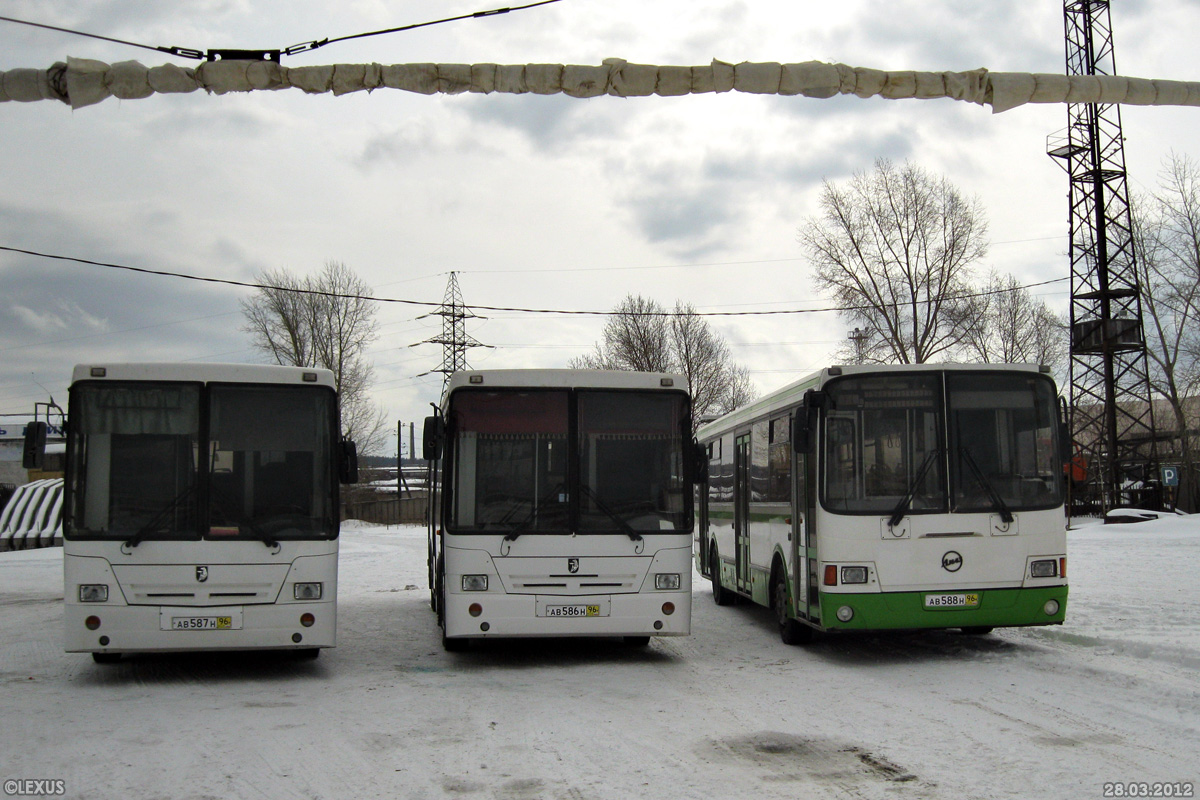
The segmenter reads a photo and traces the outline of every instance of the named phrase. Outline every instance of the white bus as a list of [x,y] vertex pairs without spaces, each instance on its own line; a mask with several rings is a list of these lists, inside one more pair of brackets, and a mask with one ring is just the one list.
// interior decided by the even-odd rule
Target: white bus
[[244,365],[144,363],[76,366],[70,390],[64,513],[65,651],[90,652],[98,663],[116,661],[122,653],[275,648],[299,650],[310,657],[335,644],[339,519],[339,477],[353,481],[356,461],[353,444],[341,441],[337,400],[332,375],[328,370]]
[[630,644],[645,645],[651,637],[687,635],[690,630],[693,469],[697,466],[690,424],[690,401],[684,379],[678,375],[582,370],[459,371],[450,378],[439,414],[426,420],[425,453],[433,472],[429,536],[430,595],[447,650],[463,649],[470,640],[497,637],[624,637]]
[[785,643],[809,641],[814,631],[958,628],[967,633],[987,633],[995,627],[1061,624],[1067,601],[1063,450],[1064,434],[1055,386],[1046,370],[1024,365],[940,365],[831,367],[796,382],[701,428],[697,435],[709,458],[707,491],[701,491],[696,554],[698,569],[711,580],[714,600],[722,606],[743,597],[773,610]]

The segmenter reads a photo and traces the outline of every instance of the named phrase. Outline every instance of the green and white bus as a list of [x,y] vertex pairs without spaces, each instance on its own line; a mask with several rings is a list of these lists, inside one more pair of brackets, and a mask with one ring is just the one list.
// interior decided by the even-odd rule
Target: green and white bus
[[815,631],[863,631],[958,628],[967,633],[989,633],[994,627],[1062,624],[1067,600],[1063,454],[1064,431],[1055,385],[1046,368],[1027,365],[833,366],[817,372],[700,428],[697,436],[709,459],[707,486],[700,489],[695,553],[699,571],[711,580],[714,599],[720,606],[745,598],[774,610],[782,639],[792,645],[808,641]]

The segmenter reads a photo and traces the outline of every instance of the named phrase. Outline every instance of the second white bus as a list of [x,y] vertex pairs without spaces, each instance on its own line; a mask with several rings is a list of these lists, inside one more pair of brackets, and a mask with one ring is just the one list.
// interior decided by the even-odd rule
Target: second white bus
[[691,439],[689,394],[679,375],[581,370],[462,371],[451,376],[439,414],[426,422],[426,458],[437,458],[429,533],[429,559],[432,600],[447,650],[459,650],[472,640],[499,637],[623,637],[633,644],[646,644],[651,637],[687,635],[690,631],[694,448]]

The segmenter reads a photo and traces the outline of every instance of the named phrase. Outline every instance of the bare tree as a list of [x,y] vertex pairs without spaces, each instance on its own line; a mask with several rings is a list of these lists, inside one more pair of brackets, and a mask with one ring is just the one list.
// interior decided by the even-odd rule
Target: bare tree
[[611,369],[654,372],[680,372],[687,378],[692,397],[694,426],[704,414],[728,412],[753,399],[755,392],[746,369],[733,363],[727,343],[691,305],[679,301],[670,313],[657,301],[637,295],[629,295],[614,309],[605,326],[602,341],[597,343],[593,352],[572,360],[569,364],[575,368]]
[[971,324],[965,329],[962,347],[964,356],[987,363],[1032,363],[1048,365],[1056,375],[1061,375],[1066,364],[1068,334],[1066,321],[1042,301],[1038,300],[1011,275],[1002,276],[992,271],[982,291],[969,299]]
[[343,435],[356,441],[362,453],[378,452],[386,437],[383,411],[371,402],[368,394],[373,370],[365,354],[366,348],[378,337],[370,288],[346,264],[327,260],[321,272],[301,278],[282,268],[259,274],[257,282],[266,286],[241,303],[245,321],[242,329],[251,335],[253,346],[268,355],[278,364],[325,368],[333,371],[341,407]]
[[693,408],[697,410],[697,417],[703,412],[724,407],[729,391],[731,356],[728,346],[724,339],[712,329],[705,319],[697,314],[693,306],[679,301],[675,307],[675,315],[670,318],[669,330],[670,338],[670,349],[676,369],[686,376],[692,397]]
[[671,350],[670,327],[666,310],[655,300],[630,294],[616,307],[608,318],[603,333],[603,342],[597,344],[594,352],[571,361],[573,367],[584,368],[655,372],[671,371],[674,366]]
[[757,399],[758,391],[750,377],[749,369],[743,365],[731,365],[727,372],[726,381],[723,392],[720,396],[714,411],[719,414],[727,414]]
[[885,159],[879,159],[872,174],[857,173],[844,188],[824,181],[820,216],[806,221],[798,237],[815,270],[815,287],[845,309],[839,313],[865,336],[860,340],[862,359],[869,362],[923,363],[958,346],[971,319],[965,300],[973,277],[973,267],[986,253],[987,222],[978,200],[965,198],[950,184],[909,163],[898,169]]
[[1174,443],[1182,469],[1178,501],[1179,505],[1192,511],[1200,507],[1200,469],[1189,431],[1195,425],[1196,413],[1194,399],[1200,386],[1200,166],[1190,159],[1173,153],[1165,161],[1157,193],[1135,198],[1133,219],[1138,274],[1152,389],[1168,403],[1178,436]]

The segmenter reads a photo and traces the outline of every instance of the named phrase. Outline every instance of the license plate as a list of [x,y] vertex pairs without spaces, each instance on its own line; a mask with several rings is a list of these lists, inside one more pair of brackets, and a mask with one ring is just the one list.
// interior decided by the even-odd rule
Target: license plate
[[924,600],[924,607],[928,609],[943,609],[976,608],[980,603],[980,595],[976,593],[945,593],[941,594],[926,594]]
[[586,605],[581,604],[579,605],[549,605],[545,607],[544,615],[550,617],[595,617],[602,616],[600,605],[596,604]]
[[240,624],[235,625],[233,617],[229,616],[188,616],[182,617],[176,616],[170,618],[170,630],[185,631],[226,630],[240,629]]

